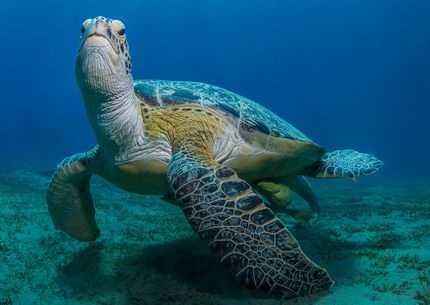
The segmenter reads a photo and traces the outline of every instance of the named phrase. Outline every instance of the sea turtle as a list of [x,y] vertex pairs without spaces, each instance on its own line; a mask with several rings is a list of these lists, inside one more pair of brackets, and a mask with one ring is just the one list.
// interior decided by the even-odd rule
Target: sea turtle
[[281,205],[291,199],[290,188],[309,201],[313,211],[318,212],[318,202],[304,176],[323,178],[345,177],[352,178],[373,173],[382,166],[382,162],[372,155],[359,153],[352,150],[342,150],[328,153],[287,122],[253,101],[216,86],[195,82],[148,80],[133,81],[131,60],[124,25],[121,21],[100,17],[83,22],[81,39],[76,61],[76,76],[85,104],[88,117],[98,143],[94,149],[65,158],[57,167],[47,192],[47,205],[55,227],[82,241],[94,241],[100,233],[95,221],[95,212],[90,189],[90,176],[98,175],[119,187],[130,192],[163,196],[179,205],[192,227],[218,256],[223,264],[246,286],[290,298],[312,294],[329,289],[334,284],[326,270],[313,263],[301,250],[295,239],[264,201],[264,196],[273,204]]

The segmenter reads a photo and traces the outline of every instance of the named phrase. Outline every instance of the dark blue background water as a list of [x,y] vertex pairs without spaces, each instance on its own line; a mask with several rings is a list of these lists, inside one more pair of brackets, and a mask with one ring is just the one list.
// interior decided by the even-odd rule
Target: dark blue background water
[[204,81],[222,86],[255,100],[282,116],[314,140],[330,149],[349,148],[375,153],[386,162],[385,174],[430,174],[430,2],[414,0],[294,1],[279,0],[251,1],[215,0],[159,1],[21,1],[1,0],[0,7],[2,27],[1,60],[0,163],[15,166],[29,166],[41,169],[53,167],[63,157],[92,147],[95,141],[88,123],[74,75],[75,54],[82,20],[100,15],[122,20],[126,25],[133,59],[134,79],[145,78]]

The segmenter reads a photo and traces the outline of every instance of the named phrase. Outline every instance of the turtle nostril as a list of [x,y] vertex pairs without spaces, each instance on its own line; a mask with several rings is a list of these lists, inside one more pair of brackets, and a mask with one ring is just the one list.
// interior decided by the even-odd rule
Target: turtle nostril
[[84,33],[86,29],[84,25],[82,25],[81,30],[82,35]]

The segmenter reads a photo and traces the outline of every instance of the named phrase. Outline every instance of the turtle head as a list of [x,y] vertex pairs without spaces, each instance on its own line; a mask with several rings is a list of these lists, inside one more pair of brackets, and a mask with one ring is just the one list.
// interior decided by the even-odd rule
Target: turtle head
[[131,59],[126,37],[125,25],[120,21],[106,18],[101,16],[93,19],[88,19],[83,22],[81,30],[81,37],[76,62],[76,74],[79,85],[85,96],[87,92],[92,96],[98,96],[108,98],[113,95],[117,96],[124,90],[128,91],[132,87],[131,64]]

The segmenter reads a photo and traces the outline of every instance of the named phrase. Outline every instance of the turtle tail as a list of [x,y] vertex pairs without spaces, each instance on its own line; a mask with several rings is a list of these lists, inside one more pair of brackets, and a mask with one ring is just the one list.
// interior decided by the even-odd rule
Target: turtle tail
[[302,174],[308,176],[318,178],[345,178],[354,179],[360,176],[370,175],[380,170],[383,165],[383,162],[373,155],[358,152],[354,150],[347,149],[345,150],[338,150],[324,154],[321,159],[312,164],[310,167],[306,168]]

